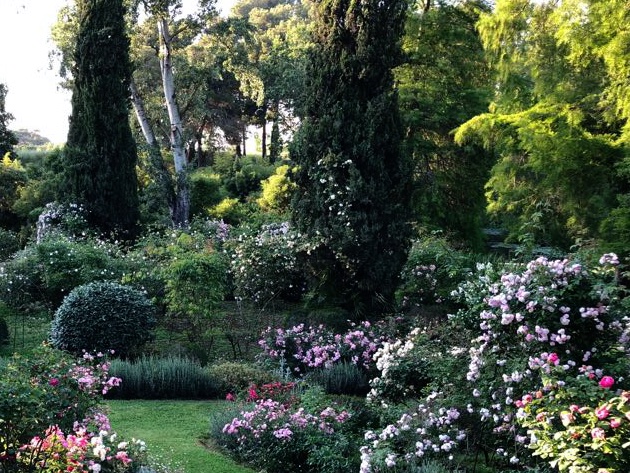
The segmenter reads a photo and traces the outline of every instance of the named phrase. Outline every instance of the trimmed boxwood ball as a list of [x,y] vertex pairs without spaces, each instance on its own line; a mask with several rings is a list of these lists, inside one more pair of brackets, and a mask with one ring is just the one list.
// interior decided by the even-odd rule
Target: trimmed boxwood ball
[[56,312],[51,328],[51,343],[57,348],[78,354],[85,350],[89,352],[114,350],[116,356],[125,357],[135,352],[154,337],[152,332],[156,322],[156,308],[145,294],[131,287],[111,282],[95,282],[77,287],[68,294]]

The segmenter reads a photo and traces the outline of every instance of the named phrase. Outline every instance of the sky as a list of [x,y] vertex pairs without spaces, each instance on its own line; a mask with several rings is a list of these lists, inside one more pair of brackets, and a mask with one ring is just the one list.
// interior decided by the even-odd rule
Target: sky
[[[56,21],[58,11],[73,0],[0,0],[0,82],[6,85],[8,89],[5,107],[6,112],[12,114],[14,119],[8,123],[8,128],[12,130],[26,129],[37,132],[56,144],[64,143],[67,136],[71,94],[58,86],[60,79],[56,69],[50,66],[49,53],[54,47],[51,38],[51,27]],[[234,0],[218,0],[217,5],[224,13],[228,11]],[[196,0],[184,0],[184,8],[194,8]]]

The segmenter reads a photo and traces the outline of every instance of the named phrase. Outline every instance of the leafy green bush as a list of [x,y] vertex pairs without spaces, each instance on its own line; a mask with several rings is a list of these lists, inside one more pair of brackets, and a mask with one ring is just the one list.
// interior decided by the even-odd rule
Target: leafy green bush
[[202,168],[193,172],[190,177],[191,197],[191,206],[190,211],[192,216],[206,215],[209,209],[217,205],[226,197],[226,193],[222,188],[221,178],[220,175],[207,172],[207,168]]
[[253,193],[261,189],[261,181],[270,177],[274,171],[274,165],[262,164],[248,158],[244,158],[236,161],[230,174],[225,177],[225,186],[232,195],[239,198],[244,198]]
[[220,219],[232,225],[237,225],[246,219],[247,211],[247,206],[235,198],[226,198],[210,209],[208,211],[209,216],[216,219]]
[[221,317],[218,308],[219,304],[225,297],[228,285],[228,263],[224,254],[216,251],[187,252],[186,253],[164,265],[162,269],[162,277],[165,282],[165,299],[169,314],[170,322],[180,325],[179,329],[184,331],[194,339],[201,339],[214,336],[221,326]]
[[119,256],[118,248],[110,244],[94,240],[73,240],[65,236],[56,234],[44,239],[40,244],[33,243],[17,253],[4,264],[4,271],[0,273],[0,298],[12,307],[20,309],[36,306],[42,306],[50,310],[56,309],[71,290],[78,286],[91,282],[108,280],[119,281],[124,271],[125,263]]
[[211,365],[206,368],[208,372],[216,382],[219,395],[223,397],[229,393],[238,393],[243,391],[254,385],[263,385],[275,381],[274,376],[268,372],[251,364],[242,362],[221,362]]
[[15,232],[1,228],[0,229],[0,261],[3,261],[16,252],[20,249],[20,246],[18,236]]
[[222,250],[223,242],[228,238],[230,229],[224,222],[198,219],[188,230],[178,229],[153,233],[143,238],[126,258],[129,266],[134,268],[125,276],[124,282],[145,289],[150,297],[161,310],[158,320],[158,327],[172,333],[176,333],[184,338],[188,349],[200,360],[206,359],[218,335],[222,334],[223,320],[223,312],[219,310],[219,305],[230,291],[227,256]]
[[110,367],[110,373],[122,380],[121,386],[111,393],[110,397],[120,399],[208,399],[217,397],[218,391],[214,378],[195,360],[180,356],[159,357],[153,356],[143,356],[133,361],[121,360],[113,360]]
[[262,192],[261,198],[257,199],[257,203],[265,210],[270,210],[278,212],[286,212],[289,206],[291,197],[297,186],[290,179],[289,174],[290,168],[287,164],[278,167],[273,175],[261,182]]
[[19,160],[15,159],[11,160],[10,153],[4,155],[0,155],[0,227],[7,228],[18,228],[20,222],[12,207],[17,199],[19,193],[19,189],[27,183],[27,174]]
[[155,307],[144,293],[130,287],[110,282],[95,282],[75,288],[64,300],[62,304],[56,312],[51,328],[51,341],[55,347],[79,354],[82,350],[95,351],[105,351],[114,350],[117,355],[124,357],[136,352],[152,338],[152,330],[155,324]]

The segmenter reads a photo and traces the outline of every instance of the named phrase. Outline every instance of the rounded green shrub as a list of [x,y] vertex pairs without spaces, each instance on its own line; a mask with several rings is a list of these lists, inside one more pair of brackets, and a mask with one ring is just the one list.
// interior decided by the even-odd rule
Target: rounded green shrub
[[101,351],[114,350],[117,356],[125,357],[134,353],[152,338],[152,331],[156,322],[156,308],[145,294],[131,287],[111,282],[94,282],[75,288],[64,300],[56,312],[51,327],[51,341],[54,346],[77,354],[83,351]]
[[214,378],[220,396],[224,396],[229,393],[235,394],[243,391],[253,385],[261,385],[275,381],[274,376],[268,372],[251,364],[242,362],[220,362],[207,367],[208,373]]

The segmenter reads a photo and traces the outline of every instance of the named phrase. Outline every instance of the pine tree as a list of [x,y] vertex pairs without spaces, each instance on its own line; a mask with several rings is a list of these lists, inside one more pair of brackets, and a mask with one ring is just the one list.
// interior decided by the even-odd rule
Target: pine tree
[[402,60],[401,41],[408,3],[404,0],[318,0],[315,45],[310,55],[300,114],[303,122],[292,146],[291,155],[300,168],[294,177],[298,189],[292,204],[293,220],[301,232],[309,236],[314,245],[309,254],[318,293],[358,314],[366,315],[385,310],[392,300],[400,269],[405,260],[410,234],[408,222],[411,177],[407,160],[401,151],[402,129],[392,71]]
[[122,0],[85,0],[77,3],[80,19],[80,28],[74,50],[72,112],[64,157],[63,196],[68,201],[85,205],[90,212],[90,222],[104,233],[133,238],[139,216],[136,172],[137,151],[129,123],[129,83],[132,71],[129,56],[129,41],[125,29],[125,10]]

